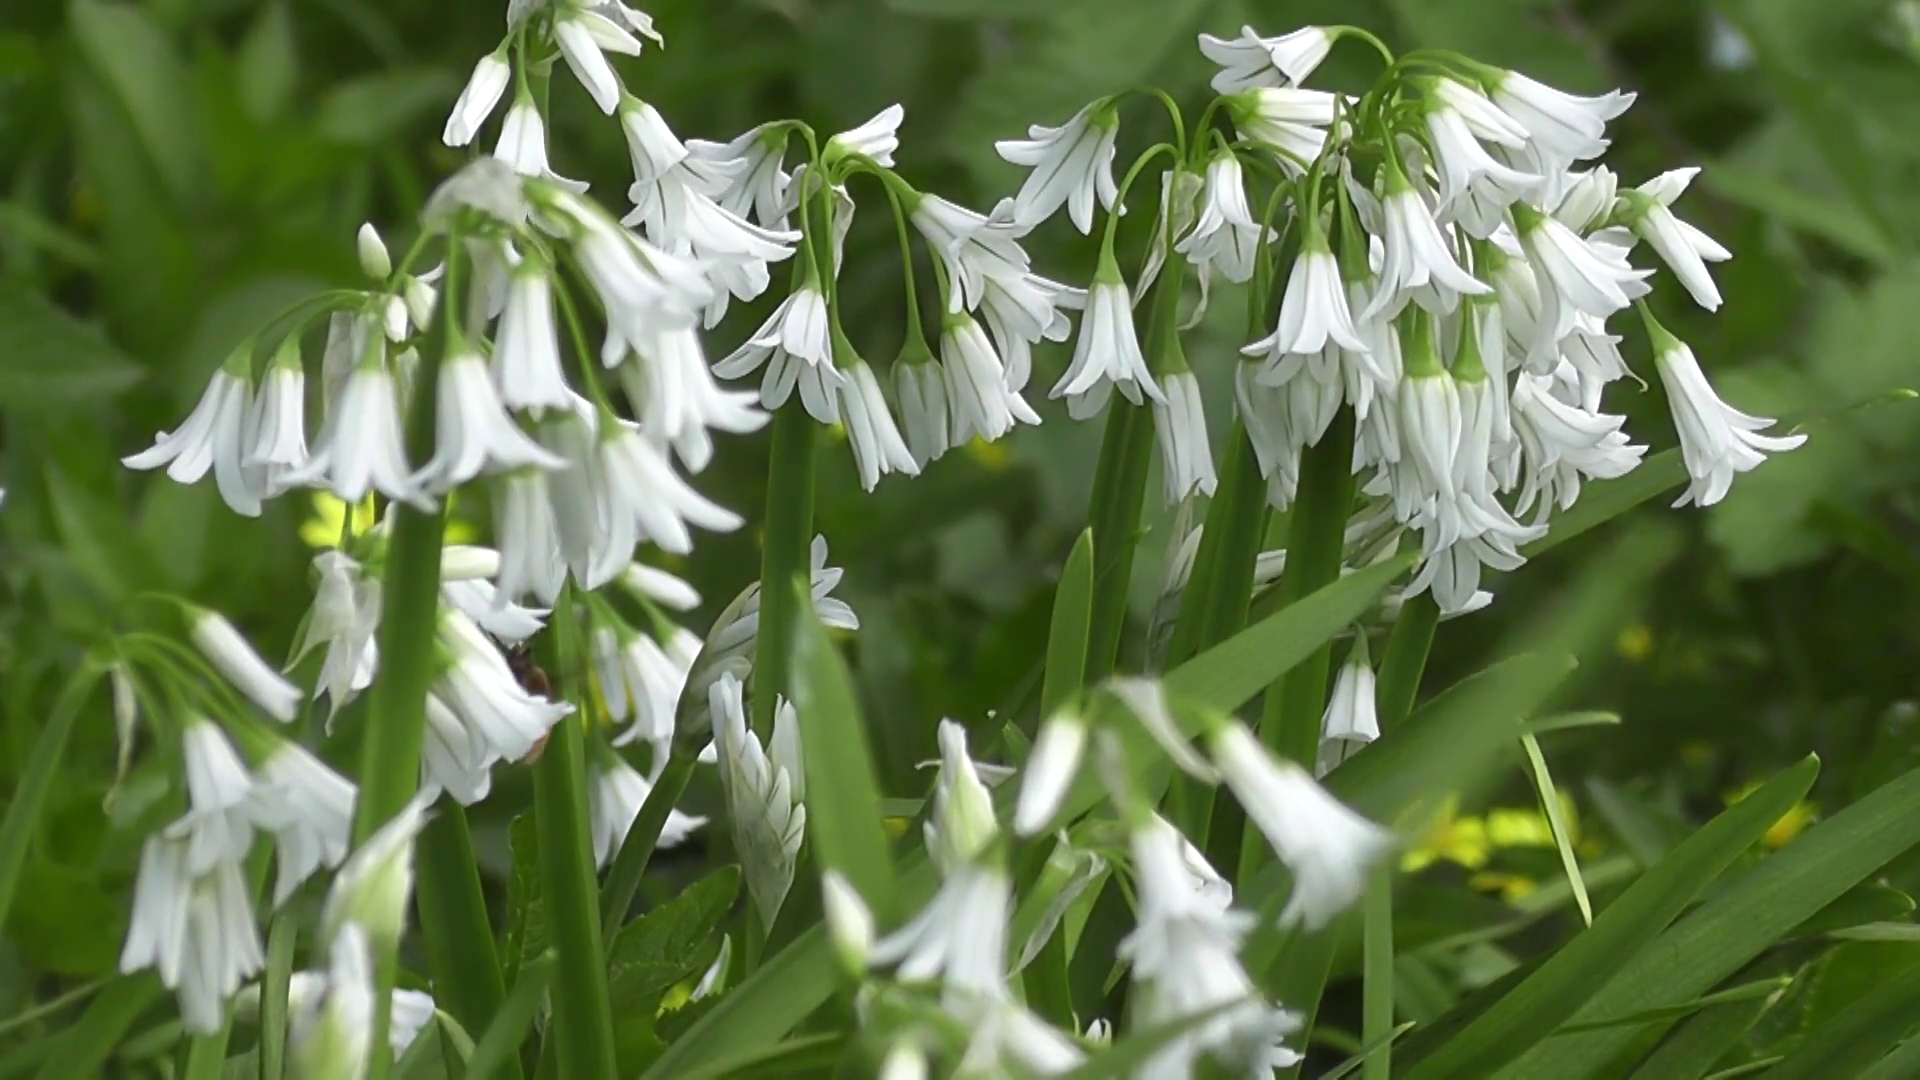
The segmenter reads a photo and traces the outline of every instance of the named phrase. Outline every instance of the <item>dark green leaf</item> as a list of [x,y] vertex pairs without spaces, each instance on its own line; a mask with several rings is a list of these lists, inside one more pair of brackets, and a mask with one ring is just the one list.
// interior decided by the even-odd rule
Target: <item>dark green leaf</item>
[[127,389],[142,378],[140,368],[93,327],[84,324],[36,293],[12,284],[0,283],[0,402],[13,409],[48,409],[95,403]]
[[1048,717],[1072,699],[1084,685],[1090,628],[1094,563],[1091,530],[1084,530],[1075,544],[1063,570],[1053,605],[1041,694],[1041,717]]
[[624,1074],[630,1074],[662,1047],[654,1031],[662,999],[676,984],[699,974],[712,962],[720,947],[716,927],[733,903],[740,886],[739,868],[729,866],[719,869],[623,928],[614,940],[609,955],[608,988],[615,1024],[616,1045]]

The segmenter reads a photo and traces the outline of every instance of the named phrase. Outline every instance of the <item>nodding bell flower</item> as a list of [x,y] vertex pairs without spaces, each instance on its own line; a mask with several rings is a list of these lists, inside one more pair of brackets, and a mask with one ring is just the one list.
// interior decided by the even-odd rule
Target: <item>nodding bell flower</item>
[[1070,707],[1051,716],[1041,725],[1024,769],[1013,821],[1014,832],[1023,837],[1032,837],[1044,831],[1058,813],[1078,771],[1087,746],[1089,733],[1086,719]]
[[197,1034],[214,1034],[222,1030],[227,1002],[265,963],[244,871],[238,860],[222,860],[201,876],[189,872],[188,841],[161,832],[150,837],[143,847],[135,885],[132,917],[118,968],[123,975],[154,968],[164,986],[175,991],[186,1029]]
[[524,468],[559,469],[566,461],[540,446],[514,422],[494,388],[487,362],[476,352],[464,352],[447,358],[437,376],[436,453],[412,478],[422,491],[442,495],[479,475],[483,469],[508,470]]
[[757,737],[748,729],[741,682],[730,673],[723,674],[709,689],[709,703],[720,772],[736,846],[755,907],[764,927],[771,925],[789,891],[806,821],[806,809],[797,794],[804,780],[801,762],[790,755],[798,740],[780,731],[799,722],[791,704],[783,701],[777,707],[771,758]]
[[1691,350],[1648,316],[1646,321],[1655,352],[1655,365],[1668,396],[1691,483],[1674,505],[1711,506],[1725,497],[1736,474],[1749,471],[1763,462],[1767,452],[1784,452],[1804,444],[1806,435],[1767,436],[1760,433],[1776,422],[1770,419],[1751,416],[1725,403],[1710,386]]
[[[602,746],[595,752],[589,784],[590,819],[597,867],[605,868],[620,849],[652,790],[652,782],[610,749]],[[666,849],[678,845],[706,822],[707,818],[689,815],[672,809],[657,839],[657,848]]]
[[797,386],[808,413],[821,423],[835,423],[839,419],[833,393],[844,377],[834,368],[829,312],[825,294],[811,281],[794,290],[742,346],[712,366],[715,374],[728,379],[741,378],[765,368],[760,387],[761,406],[771,411],[784,404]]
[[565,409],[571,406],[570,392],[563,370],[555,324],[550,271],[535,258],[524,258],[511,270],[506,299],[492,353],[492,374],[502,403],[509,408],[529,410],[537,419],[545,409]]
[[831,163],[838,157],[853,155],[864,157],[885,168],[890,168],[894,165],[893,154],[899,145],[898,129],[904,118],[904,107],[897,103],[887,107],[864,123],[852,129],[832,135],[822,149],[823,160]]
[[941,361],[939,369],[944,379],[944,396],[950,411],[949,446],[960,446],[975,436],[993,442],[1011,431],[1017,421],[1037,425],[1041,420],[1021,396],[1008,387],[1004,368],[984,327],[964,314],[950,314],[944,319],[940,345]]
[[1160,450],[1164,495],[1169,506],[1194,493],[1212,496],[1217,484],[1197,377],[1190,370],[1179,370],[1162,375],[1161,386],[1164,399],[1154,403],[1156,441]]
[[584,584],[594,589],[613,579],[631,563],[636,544],[645,540],[670,553],[683,554],[692,551],[691,525],[715,532],[729,532],[741,526],[742,518],[707,499],[675,472],[664,450],[630,423],[610,415],[603,419],[595,460],[595,491],[600,507],[592,568]]
[[278,867],[273,903],[278,908],[296,889],[320,867],[337,867],[348,853],[357,788],[297,743],[279,741],[260,767],[252,800],[256,823],[275,834]]
[[305,382],[297,335],[290,335],[275,355],[249,411],[243,441],[245,449],[243,463],[250,489],[264,496],[285,489],[285,474],[305,464],[309,456],[305,427]]
[[512,76],[512,70],[502,50],[483,56],[475,67],[453,108],[443,129],[442,142],[449,147],[468,146],[495,110]]
[[1325,28],[1305,27],[1285,35],[1269,38],[1260,36],[1252,26],[1243,26],[1239,38],[1229,40],[1203,33],[1198,37],[1200,53],[1222,69],[1212,77],[1211,86],[1217,94],[1232,94],[1247,89],[1296,85],[1306,80],[1330,52],[1333,37]]
[[516,761],[525,758],[561,718],[572,712],[572,705],[539,698],[523,688],[503,655],[471,619],[458,610],[441,609],[438,641],[449,660],[435,681],[433,691],[453,713],[467,733],[467,739],[481,768],[502,760]]
[[1296,173],[1301,172],[1323,152],[1328,138],[1327,127],[1333,123],[1336,113],[1336,96],[1330,93],[1281,87],[1256,87],[1229,95],[1225,100],[1227,111],[1241,135],[1249,141],[1272,154],[1280,165]]
[[910,453],[922,468],[958,444],[952,435],[946,384],[948,376],[942,364],[933,358],[924,341],[910,339],[891,369],[896,394],[900,403],[902,433]]
[[1368,655],[1364,631],[1358,631],[1353,649],[1337,674],[1328,705],[1323,717],[1318,772],[1323,775],[1341,762],[1355,750],[1377,740],[1380,734],[1376,708],[1375,674]]
[[245,858],[254,837],[253,779],[220,725],[199,717],[187,723],[181,739],[181,751],[189,802],[189,812],[166,829],[168,836],[187,841],[185,870],[192,877],[207,875],[223,863],[238,863]]
[[1262,228],[1247,205],[1242,169],[1237,156],[1231,150],[1223,150],[1212,158],[1207,167],[1199,213],[1190,231],[1175,244],[1175,250],[1186,256],[1197,270],[1204,288],[1215,269],[1229,282],[1244,283],[1252,279]]
[[637,57],[642,51],[641,42],[624,28],[598,12],[560,5],[552,26],[554,40],[567,64],[588,94],[604,114],[612,115],[620,99],[621,84],[604,53],[611,52]]
[[687,140],[684,144],[690,156],[714,163],[726,163],[729,182],[725,190],[714,196],[720,205],[734,215],[774,230],[786,231],[788,211],[792,208],[789,196],[790,176],[782,166],[789,131],[779,124],[762,124],[723,144],[697,139]]
[[253,396],[245,348],[213,375],[198,404],[178,429],[158,434],[152,448],[121,459],[126,467],[144,470],[166,465],[169,477],[180,484],[194,484],[212,467],[221,497],[234,512],[251,517],[260,514],[260,494],[249,481],[243,455],[249,447],[247,435],[249,406]]
[[864,979],[874,942],[876,926],[873,915],[856,889],[838,871],[828,870],[822,875],[821,886],[824,914],[837,956],[846,972],[856,979]]
[[395,377],[375,347],[347,378],[338,404],[329,413],[307,464],[283,473],[282,484],[323,486],[349,505],[359,504],[372,490],[424,510],[433,508],[433,500],[419,488],[406,457],[405,441]]
[[1131,295],[1111,252],[1105,252],[1088,293],[1087,306],[1070,366],[1048,395],[1053,398],[1067,397],[1070,415],[1082,420],[1102,411],[1113,388],[1137,406],[1147,399],[1164,404],[1166,397],[1150,373],[1134,327]]
[[370,685],[377,666],[378,652],[374,637],[380,618],[381,592],[379,580],[366,576],[359,564],[344,552],[327,549],[312,560],[318,577],[315,599],[288,666],[299,663],[314,648],[323,644],[326,649],[313,697],[329,697],[330,719],[357,693]]
[[1512,71],[1502,73],[1490,88],[1490,100],[1525,130],[1529,139],[1549,161],[1571,163],[1599,156],[1609,146],[1604,134],[1605,124],[1627,110],[1637,95],[1615,91],[1595,97],[1581,97],[1560,91]]
[[360,925],[378,948],[390,949],[396,946],[404,927],[413,884],[413,846],[436,792],[423,792],[355,848],[335,876],[322,913],[323,934],[331,940],[349,923]]
[[521,92],[509,108],[492,156],[508,165],[515,172],[522,176],[543,179],[572,191],[583,191],[587,187],[584,183],[561,177],[551,169],[548,159],[544,118],[531,98]]
[[1626,222],[1635,235],[1652,246],[1698,304],[1709,311],[1719,310],[1721,295],[1705,264],[1731,259],[1731,252],[1696,227],[1677,218],[1669,206],[1686,188],[1699,170],[1695,167],[1668,171],[1620,197]]
[[1364,887],[1367,869],[1391,846],[1392,836],[1334,799],[1300,767],[1274,758],[1242,724],[1231,720],[1216,727],[1208,738],[1210,757],[1229,788],[1282,861],[1294,872],[1294,888],[1281,918],[1282,926],[1305,925],[1309,932],[1320,929],[1356,901]]
[[[840,346],[846,358],[838,369],[840,380],[835,387],[838,414],[842,418],[863,488],[868,491],[874,490],[881,476],[888,473],[919,475],[919,465],[898,431],[876,376],[865,362],[851,352],[851,346],[842,337]],[[954,386],[949,379],[949,403],[953,401]]]
[[692,611],[701,604],[701,596],[692,586],[669,572],[643,563],[634,562],[619,575],[619,584],[634,596],[678,612]]
[[592,642],[600,689],[611,723],[630,723],[615,742],[621,746],[633,741],[648,741],[660,754],[672,740],[675,728],[675,710],[689,671],[700,647],[699,639],[685,631],[678,631],[663,645],[654,638],[628,629],[602,626],[594,630]]
[[1027,140],[1000,140],[995,145],[1000,156],[1012,164],[1032,169],[1012,204],[1009,220],[1023,232],[1048,219],[1064,204],[1074,225],[1084,234],[1091,234],[1095,201],[1113,212],[1119,194],[1112,175],[1118,128],[1116,105],[1110,98],[1092,102],[1059,127],[1030,126]]
[[231,623],[217,613],[203,609],[190,609],[191,637],[195,645],[214,667],[246,697],[271,717],[284,723],[294,719],[302,696],[299,689],[268,665]]

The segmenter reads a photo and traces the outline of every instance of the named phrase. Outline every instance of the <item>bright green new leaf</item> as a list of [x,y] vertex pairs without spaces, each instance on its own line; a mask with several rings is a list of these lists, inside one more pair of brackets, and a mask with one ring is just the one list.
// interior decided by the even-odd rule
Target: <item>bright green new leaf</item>
[[1920,1023],[1920,966],[1916,966],[1877,987],[1814,1031],[1768,1075],[1775,1080],[1824,1080],[1828,1078],[1856,1076],[1906,1038]]
[[1776,999],[1773,995],[1720,1004],[1703,1009],[1680,1024],[1646,1057],[1632,1075],[1632,1080],[1694,1080],[1707,1074],[1716,1063],[1735,1047]]
[[1530,774],[1539,796],[1568,882],[1585,923],[1590,925],[1593,918],[1591,901],[1574,848],[1575,843],[1547,763],[1536,739],[1530,732],[1520,738]]
[[1094,556],[1091,530],[1083,530],[1064,567],[1055,597],[1051,618],[1041,693],[1041,717],[1048,717],[1071,700],[1084,684],[1092,611]]
[[467,1060],[465,1074],[466,1080],[488,1080],[516,1057],[541,1003],[556,968],[555,957],[549,952],[534,958],[523,966],[502,1004],[501,1009],[475,1044]]
[[1682,1004],[1643,1010],[1622,1016],[1563,1026],[1561,1032],[1571,1032],[1619,1027],[1633,1027],[1680,1019],[1708,1009],[1760,1000],[1774,999],[1794,981],[1790,976],[1780,976],[1747,983]]
[[797,598],[792,671],[794,704],[796,708],[806,776],[814,781],[806,786],[807,826],[820,866],[840,872],[883,918],[893,907],[893,869],[867,737],[848,673],[812,606],[804,583],[794,582]]

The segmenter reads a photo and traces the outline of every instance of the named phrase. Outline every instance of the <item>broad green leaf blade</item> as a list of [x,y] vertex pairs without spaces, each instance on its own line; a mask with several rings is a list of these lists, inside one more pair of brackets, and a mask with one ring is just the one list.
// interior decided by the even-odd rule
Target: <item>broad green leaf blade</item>
[[[1702,995],[1879,868],[1916,845],[1912,822],[1920,815],[1920,771],[1914,769],[1814,827],[1661,935],[1653,946],[1619,961],[1621,968],[1575,1017],[1583,1021]],[[1624,1048],[1632,1032],[1601,1031],[1554,1038],[1534,1047],[1502,1076],[1565,1080],[1591,1076]]]
[[1324,1075],[1320,1080],[1342,1080],[1389,1048],[1399,1036],[1416,1026],[1414,1021],[1408,1021],[1397,1026],[1384,1038],[1362,1046],[1358,1052]]
[[1769,1075],[1774,1080],[1824,1080],[1835,1077],[1856,1076],[1897,1045],[1920,1024],[1920,965],[1877,987],[1806,1037]]
[[1048,717],[1071,700],[1084,684],[1089,641],[1094,571],[1094,556],[1091,530],[1083,530],[1065,565],[1055,597],[1051,618],[1041,693],[1041,717]]
[[1907,922],[1916,909],[1915,900],[1899,890],[1878,882],[1869,882],[1853,889],[1794,929],[1790,935],[1797,938],[1813,937],[1877,923]]
[[1645,459],[1639,467],[1621,478],[1596,481],[1583,486],[1581,498],[1573,508],[1555,518],[1545,536],[1522,547],[1521,552],[1529,559],[1536,558],[1555,547],[1687,482],[1688,476],[1678,448],[1660,452]]
[[[1810,755],[1707,823],[1625,891],[1588,927],[1551,956],[1532,975],[1408,1073],[1410,1080],[1468,1075],[1487,1076],[1546,1037],[1581,1008],[1627,958],[1641,955],[1685,906],[1753,844],[1808,791],[1818,771],[1818,760]],[[1595,1009],[1593,1018],[1626,1013],[1630,1008]],[[1617,1038],[1621,1030],[1612,1028],[1603,1035]]]
[[1728,1005],[1775,999],[1794,981],[1790,976],[1780,976],[1747,983],[1678,1005],[1653,1008],[1621,1016],[1586,1023],[1565,1025],[1559,1030],[1566,1032],[1640,1026],[1679,1019],[1710,1009]]
[[69,22],[81,55],[108,90],[119,108],[125,113],[175,207],[189,206],[201,193],[203,163],[193,75],[157,20],[141,5],[93,0],[73,0],[69,7]]
[[1234,711],[1366,612],[1390,583],[1413,565],[1416,556],[1404,555],[1350,574],[1274,613],[1169,672],[1164,679],[1170,697],[1192,699],[1223,711]]
[[1537,740],[1530,732],[1522,735],[1521,741],[1533,783],[1540,798],[1564,870],[1584,923],[1591,925],[1593,918],[1592,905],[1574,848],[1574,842],[1553,779]]
[[1740,1041],[1778,997],[1771,996],[1713,1006],[1704,1009],[1676,1027],[1632,1073],[1632,1080],[1694,1080],[1703,1076]]
[[662,1002],[674,985],[697,976],[712,963],[721,946],[717,928],[739,893],[741,878],[739,868],[729,865],[714,871],[623,928],[610,945],[608,963],[608,990],[615,1031],[615,1050],[623,1075],[631,1075],[663,1049],[655,1030]]
[[814,610],[803,582],[789,583],[796,592],[792,677],[806,777],[807,826],[820,867],[840,872],[883,919],[894,907],[893,867],[865,727],[861,719],[848,673]]
[[687,1074],[682,1080],[749,1080],[760,1077],[781,1078],[803,1075],[830,1065],[839,1060],[846,1048],[847,1036],[835,1033],[809,1036],[786,1041],[772,1047],[740,1054]]
[[133,386],[143,376],[139,365],[97,331],[31,290],[17,284],[0,284],[0,400],[10,409],[40,409],[95,402]]
[[1856,1080],[1907,1080],[1920,1075],[1920,1037],[1910,1038],[1859,1075]]
[[89,662],[84,662],[67,683],[19,773],[19,781],[0,823],[0,925],[5,925],[32,841],[39,831],[40,819],[47,797],[62,775],[62,758],[79,716],[101,673]]
[[501,1072],[509,1062],[517,1057],[557,966],[554,954],[547,952],[523,964],[498,1013],[474,1046],[466,1064],[465,1080],[485,1080]]

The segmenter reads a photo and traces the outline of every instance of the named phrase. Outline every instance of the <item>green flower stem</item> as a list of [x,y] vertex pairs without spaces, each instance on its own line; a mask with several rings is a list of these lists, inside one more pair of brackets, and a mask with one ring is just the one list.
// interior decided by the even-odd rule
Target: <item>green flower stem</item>
[[[354,833],[356,847],[408,805],[418,791],[425,722],[425,700],[435,673],[441,554],[446,522],[442,508],[425,512],[407,504],[395,504],[393,536],[382,584],[383,603],[377,641],[382,665],[368,695]],[[460,305],[452,285],[436,308],[434,331],[424,336],[408,417],[407,444],[410,461],[427,461],[433,453],[437,395],[433,390],[447,345],[450,311]],[[375,957],[376,996],[373,1015],[371,1080],[384,1080],[391,1068],[391,1055],[387,1053],[391,995],[398,964],[393,951],[381,949]]]
[[[500,1007],[505,990],[467,816],[462,807],[450,800],[435,808],[416,843],[417,903],[438,1005],[469,1031],[484,1030]],[[518,1059],[505,1063],[503,1075],[512,1079],[520,1076]]]
[[693,771],[694,758],[677,755],[670,757],[619,848],[600,894],[603,936],[609,949],[629,910],[669,816],[684,790]]
[[[1109,414],[1089,508],[1095,555],[1095,578],[1085,684],[1094,686],[1116,669],[1120,641],[1128,617],[1128,597],[1154,443],[1153,417],[1149,405],[1134,405],[1117,396],[1109,404]],[[1166,335],[1177,335],[1178,305],[1187,265],[1185,259],[1175,253],[1168,258],[1158,280],[1144,342],[1151,357],[1166,350]]]
[[764,739],[771,734],[777,696],[786,693],[790,680],[792,644],[798,597],[784,584],[808,573],[813,521],[815,423],[798,401],[789,401],[774,417],[765,517],[763,526],[760,611],[751,689],[751,717],[755,731]]
[[1363,903],[1363,1045],[1375,1049],[1363,1065],[1362,1080],[1391,1080],[1391,1047],[1388,1041],[1394,1025],[1394,961],[1392,867],[1391,862],[1383,862],[1371,870]]
[[[579,713],[557,722],[533,771],[539,868],[551,937],[558,955],[558,973],[552,986],[553,1024],[549,1037],[556,1042],[558,1074],[571,1080],[613,1080],[617,1071],[587,801],[584,735]],[[571,638],[573,599],[563,593],[543,649],[542,662],[554,670],[565,670],[577,651]]]
[[[1282,607],[1338,580],[1353,491],[1351,464],[1355,425],[1351,409],[1342,408],[1318,445],[1306,450],[1288,531],[1288,560],[1277,587]],[[1267,692],[1260,727],[1262,740],[1279,755],[1312,771],[1316,762],[1329,678],[1333,643],[1329,641],[1279,679]],[[1257,834],[1243,834],[1237,882],[1248,882],[1266,854]]]

